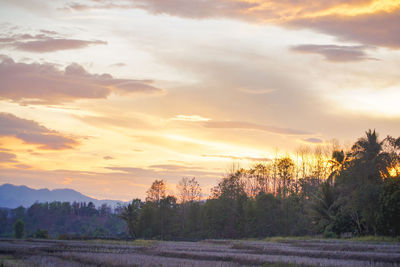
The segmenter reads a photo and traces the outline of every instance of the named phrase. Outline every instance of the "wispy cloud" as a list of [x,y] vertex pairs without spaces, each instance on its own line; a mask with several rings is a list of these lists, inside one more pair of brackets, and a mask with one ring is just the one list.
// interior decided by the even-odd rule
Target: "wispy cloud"
[[318,144],[324,143],[323,142],[325,141],[319,138],[311,137],[313,138],[305,138],[301,140],[307,143]]
[[369,57],[365,51],[367,47],[363,46],[350,46],[328,45],[322,45],[306,44],[304,45],[299,45],[291,47],[291,50],[295,52],[309,54],[318,54],[324,56],[326,60],[333,62],[350,62],[355,61],[370,60],[374,58]]
[[63,50],[79,49],[94,45],[107,45],[107,41],[97,40],[86,40],[74,39],[66,38],[61,36],[57,33],[52,31],[41,30],[40,34],[33,35],[29,34],[15,34],[11,33],[5,34],[0,35],[0,45],[4,47],[10,47],[18,50],[37,53],[45,53],[58,51]]
[[233,129],[239,129],[256,130],[263,131],[276,134],[291,135],[302,135],[311,134],[308,132],[304,131],[295,129],[287,128],[283,128],[267,125],[258,124],[254,123],[238,121],[210,121],[203,123],[204,127],[210,128]]
[[271,161],[271,159],[270,158],[260,157],[244,157],[228,155],[202,155],[202,157],[215,158],[221,158],[235,160],[241,160],[254,161],[258,162],[267,161]]
[[177,115],[177,116],[170,118],[170,120],[177,121],[190,121],[195,122],[208,121],[211,119],[207,118],[197,115]]

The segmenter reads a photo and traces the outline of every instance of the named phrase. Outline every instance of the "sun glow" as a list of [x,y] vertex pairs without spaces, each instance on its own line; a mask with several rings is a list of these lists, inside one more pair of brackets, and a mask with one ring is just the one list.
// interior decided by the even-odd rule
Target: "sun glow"
[[312,14],[308,17],[315,17],[331,15],[354,16],[377,13],[378,12],[391,12],[399,8],[400,8],[400,2],[396,0],[377,0],[365,5],[352,5],[347,3],[333,7],[323,11]]
[[400,166],[398,166],[388,169],[389,176],[392,177],[398,177],[400,174]]

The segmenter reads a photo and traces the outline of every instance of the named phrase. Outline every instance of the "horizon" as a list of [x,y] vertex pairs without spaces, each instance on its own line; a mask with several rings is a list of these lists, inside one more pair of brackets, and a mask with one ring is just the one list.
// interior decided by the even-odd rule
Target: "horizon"
[[349,147],[369,129],[376,129],[382,141],[387,135],[400,137],[400,82],[398,71],[400,59],[400,1],[340,1],[281,1],[243,0],[191,1],[121,0],[116,2],[100,0],[42,2],[37,0],[22,1],[1,1],[0,6],[0,106],[0,184],[18,184],[37,189],[72,189],[87,196],[101,200],[129,201],[135,198],[145,199],[146,191],[156,179],[164,179],[171,193],[182,177],[195,177],[206,195],[234,163],[246,169],[257,163],[288,155],[293,157],[301,147],[328,149],[335,144],[342,148]]

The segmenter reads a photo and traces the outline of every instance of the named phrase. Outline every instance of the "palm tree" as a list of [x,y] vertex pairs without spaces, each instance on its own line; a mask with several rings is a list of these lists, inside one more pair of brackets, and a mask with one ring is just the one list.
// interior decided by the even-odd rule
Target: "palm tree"
[[328,180],[332,185],[334,182],[336,177],[340,175],[340,174],[344,169],[349,160],[347,155],[342,151],[344,150],[339,151],[337,150],[332,152],[332,159],[329,161],[330,165],[330,169],[331,173],[328,178]]
[[366,133],[366,136],[358,139],[356,143],[352,146],[352,154],[356,159],[360,159],[364,160],[369,161],[376,159],[382,151],[382,147],[383,143],[378,140],[378,135],[375,130],[374,128],[373,132],[370,128]]
[[383,147],[384,141],[378,141],[378,135],[375,130],[370,129],[366,132],[366,136],[358,139],[356,143],[353,145],[351,155],[357,163],[361,163],[362,168],[361,169],[364,177],[372,178],[385,177],[388,171],[388,153],[383,151]]

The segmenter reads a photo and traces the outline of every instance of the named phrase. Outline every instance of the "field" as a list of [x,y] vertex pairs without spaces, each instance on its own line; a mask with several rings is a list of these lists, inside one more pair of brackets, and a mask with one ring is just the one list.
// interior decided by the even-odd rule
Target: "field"
[[299,239],[288,239],[284,238],[259,241],[243,240],[208,240],[197,242],[183,242],[138,240],[129,242],[100,240],[82,241],[42,240],[33,239],[25,240],[0,239],[0,266],[400,266],[400,243],[394,242],[349,241],[337,240]]

